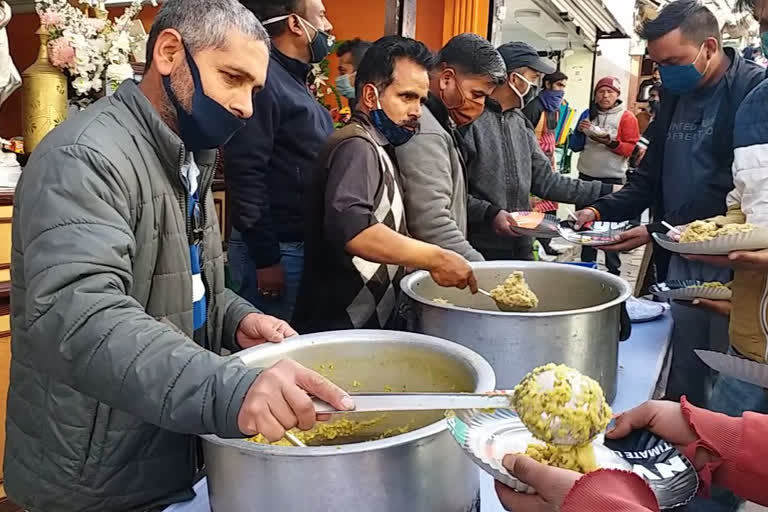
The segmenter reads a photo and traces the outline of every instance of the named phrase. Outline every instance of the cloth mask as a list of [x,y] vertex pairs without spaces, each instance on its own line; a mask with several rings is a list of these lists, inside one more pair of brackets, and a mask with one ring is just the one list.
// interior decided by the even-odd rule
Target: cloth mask
[[[335,37],[325,32],[318,29],[302,17],[296,14],[300,21],[309,42],[310,58],[310,63],[315,64],[322,62],[330,53],[335,43]],[[262,22],[262,26],[282,21],[287,19],[294,14],[288,14],[271,18]],[[310,37],[307,25],[315,31],[315,37]]]
[[237,131],[245,126],[245,121],[239,118],[217,102],[204,93],[199,70],[192,56],[185,45],[184,47],[186,58],[193,82],[194,90],[191,105],[191,111],[187,112],[179,101],[172,88],[169,74],[163,77],[163,84],[169,98],[176,109],[179,135],[187,150],[192,152],[200,150],[214,149],[226,144]]
[[510,88],[517,94],[520,99],[521,103],[521,107],[519,108],[523,108],[538,95],[538,85],[531,82],[526,78],[522,75],[518,73],[512,73],[522,80],[527,84],[527,88],[525,93],[521,93],[517,89],[512,82],[507,82]]
[[378,89],[374,88],[377,101],[377,109],[370,112],[369,116],[373,124],[376,128],[389,142],[392,146],[397,147],[406,143],[415,135],[415,131],[399,125],[393,121],[383,110],[380,102]]
[[660,66],[661,79],[665,89],[676,95],[685,95],[694,91],[708,70],[711,60],[708,61],[703,73],[696,68],[695,63],[699,58],[704,48],[703,44],[692,63],[685,65],[664,65]]
[[472,100],[467,99],[457,79],[454,77],[457,91],[461,98],[461,103],[456,106],[449,106],[446,101],[444,91],[440,91],[440,99],[446,107],[452,120],[460,127],[471,123],[482,115],[485,106],[484,101]]
[[351,83],[351,78],[352,74],[348,74],[336,77],[336,87],[338,92],[343,96],[351,100],[355,98],[356,94],[355,89]]
[[565,93],[566,92],[562,90],[558,91],[547,89],[543,89],[539,95],[539,98],[543,106],[545,111],[552,112],[558,110],[562,104],[564,97]]

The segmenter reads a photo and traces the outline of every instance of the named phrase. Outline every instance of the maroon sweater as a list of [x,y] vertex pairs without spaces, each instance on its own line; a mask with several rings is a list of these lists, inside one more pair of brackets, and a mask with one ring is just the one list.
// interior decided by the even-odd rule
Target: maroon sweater
[[[699,437],[698,441],[687,446],[683,451],[692,460],[697,448],[707,449],[717,459],[698,470],[701,481],[700,494],[707,494],[712,483],[729,489],[742,498],[761,504],[768,504],[768,464],[764,464],[768,457],[768,415],[746,412],[742,418],[735,418],[694,407],[683,398],[681,402],[682,411],[689,424]],[[660,511],[659,506],[650,488],[642,478],[630,472],[611,470],[600,470],[583,476],[571,490],[564,502],[561,512],[582,512],[588,510],[609,510],[613,512],[633,512]]]

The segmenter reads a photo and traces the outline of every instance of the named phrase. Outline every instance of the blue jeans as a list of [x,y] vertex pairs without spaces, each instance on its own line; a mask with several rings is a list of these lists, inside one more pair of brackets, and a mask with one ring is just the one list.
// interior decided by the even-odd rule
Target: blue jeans
[[230,239],[228,253],[231,279],[234,286],[238,287],[238,294],[246,299],[263,312],[290,322],[292,318],[296,303],[303,274],[304,260],[304,242],[280,242],[281,259],[284,275],[284,289],[282,295],[274,298],[261,296],[259,292],[258,279],[255,265],[249,256],[248,251],[239,232],[233,230]]
[[[764,389],[749,383],[734,378],[721,375],[717,378],[710,401],[709,409],[739,418],[744,412],[749,411],[768,414],[768,393]],[[738,510],[741,504],[741,500],[730,492],[721,488],[713,488],[711,499],[696,498],[685,509],[692,512],[734,512]]]

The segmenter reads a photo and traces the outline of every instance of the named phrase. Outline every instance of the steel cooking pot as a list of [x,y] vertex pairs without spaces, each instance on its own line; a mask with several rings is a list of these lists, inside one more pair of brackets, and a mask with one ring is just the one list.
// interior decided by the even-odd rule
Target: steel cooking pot
[[[441,411],[419,416],[409,413],[396,413],[366,434],[373,437],[394,426],[413,426],[415,430],[391,438],[331,446],[299,448],[264,445],[241,440],[228,440],[204,435],[204,450],[213,512],[300,511],[304,512],[353,511],[380,512],[406,511],[433,512],[479,512],[479,474],[476,467],[451,438]],[[267,367],[286,357],[315,369],[346,389],[361,391],[399,390],[432,392],[461,391],[486,392],[494,389],[495,379],[491,366],[473,351],[451,342],[423,335],[399,332],[354,330],[302,336],[279,344],[254,348],[241,352],[240,357],[251,367]]]
[[[400,310],[406,329],[455,341],[481,354],[494,367],[498,389],[512,389],[531,369],[550,362],[563,363],[579,370],[597,380],[603,388],[610,402],[615,398],[618,348],[625,302],[632,293],[627,282],[608,273],[576,266],[538,262],[504,262],[472,263],[480,287],[491,290],[515,270],[522,270],[528,283],[539,298],[539,307],[531,312],[519,313],[500,313],[492,300],[480,294],[472,295],[467,291],[439,287],[426,272],[416,272],[403,279],[401,285],[406,297]],[[434,303],[435,298],[445,299],[454,305]],[[626,328],[630,323],[625,316]]]

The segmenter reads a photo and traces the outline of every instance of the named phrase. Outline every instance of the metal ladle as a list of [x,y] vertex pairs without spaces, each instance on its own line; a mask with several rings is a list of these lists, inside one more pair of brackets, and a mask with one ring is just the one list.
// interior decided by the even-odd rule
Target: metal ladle
[[493,297],[491,293],[486,290],[482,289],[478,289],[479,293],[488,297],[493,300],[500,311],[505,312],[523,312],[530,311],[531,308],[522,307],[518,306],[513,306],[502,302],[497,300]]

